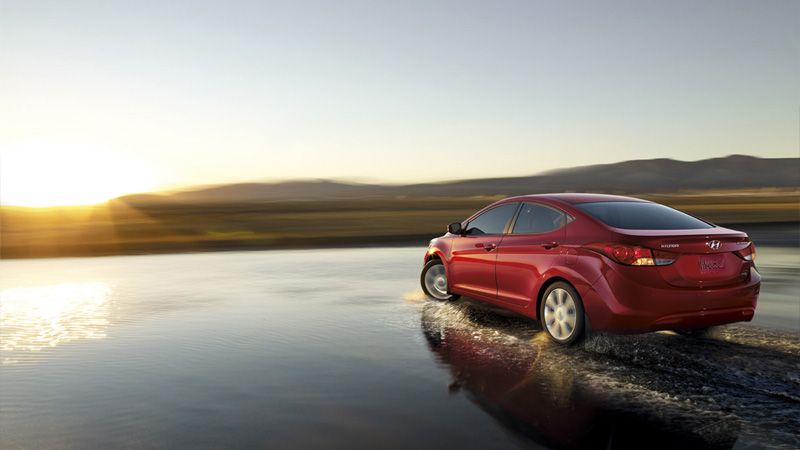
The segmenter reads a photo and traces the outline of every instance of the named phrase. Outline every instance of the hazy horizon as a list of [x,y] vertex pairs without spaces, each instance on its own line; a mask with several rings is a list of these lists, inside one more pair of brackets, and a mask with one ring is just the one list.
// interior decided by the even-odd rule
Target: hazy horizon
[[[209,183],[185,185],[169,188],[130,192],[107,199],[109,200],[128,195],[166,195],[218,187],[240,184],[277,184],[299,182],[328,182],[357,185],[392,186],[400,187],[405,186],[412,186],[416,184],[444,184],[465,181],[473,181],[490,178],[502,179],[507,178],[520,178],[542,176],[558,172],[602,166],[611,166],[622,163],[663,159],[681,162],[697,162],[712,159],[723,159],[733,157],[748,157],[764,159],[786,159],[787,157],[781,158],[764,158],[759,156],[746,154],[729,154],[699,159],[689,160],[670,158],[658,158],[634,159],[568,167],[561,167],[534,173],[496,177],[460,178],[393,182],[374,178],[370,179],[362,178],[317,178],[313,177],[277,179],[258,179],[246,180],[224,183]],[[104,200],[99,202],[56,205],[50,205],[55,207],[62,206],[66,207],[98,205],[107,202]],[[7,207],[32,207],[29,205],[20,205],[4,203],[0,203],[0,205]],[[31,206],[35,208],[47,208],[51,206]],[[791,158],[800,159],[800,155],[788,157]],[[719,188],[724,192],[724,188]]]
[[552,172],[598,166],[610,165],[627,162],[666,159],[683,162],[694,162],[712,159],[740,156],[768,159],[800,158],[800,151],[797,155],[773,158],[741,153],[720,155],[697,159],[657,158],[631,159],[596,163],[597,164],[578,165],[567,167],[558,167],[537,172],[508,175],[496,177],[450,178],[408,181],[401,180],[393,181],[389,179],[362,177],[333,177],[329,178],[317,177],[273,178],[260,178],[231,182],[194,184],[156,190],[142,193],[165,193],[178,192],[200,188],[238,184],[249,184],[256,183],[275,184],[291,182],[316,181],[326,181],[357,184],[371,184],[389,186],[400,186],[431,183],[433,184],[492,178],[510,178],[545,175]]
[[511,2],[489,5],[478,2],[331,3],[327,2],[31,2],[0,0],[0,97],[0,197],[2,204],[47,205],[95,202],[127,193],[260,180],[311,179],[366,179],[395,184],[460,179],[521,176],[567,167],[662,157],[689,160],[743,153],[763,157],[793,157],[799,154],[800,75],[800,3],[728,1],[652,3],[608,2]]

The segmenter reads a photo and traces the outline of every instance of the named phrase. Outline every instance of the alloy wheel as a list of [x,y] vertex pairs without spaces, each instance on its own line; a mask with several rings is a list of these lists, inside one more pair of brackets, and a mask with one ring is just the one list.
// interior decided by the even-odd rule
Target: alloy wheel
[[560,288],[556,288],[551,291],[545,299],[544,308],[544,322],[545,326],[552,337],[559,341],[565,341],[569,339],[575,331],[577,322],[577,311],[575,301],[567,290]]
[[447,279],[445,269],[442,264],[435,264],[429,268],[425,274],[424,280],[426,289],[430,295],[439,300],[447,300],[450,296],[447,290]]

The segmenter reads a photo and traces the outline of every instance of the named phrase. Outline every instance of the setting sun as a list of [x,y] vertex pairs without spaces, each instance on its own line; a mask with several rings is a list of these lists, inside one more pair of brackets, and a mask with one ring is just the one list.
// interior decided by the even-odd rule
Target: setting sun
[[124,194],[152,190],[155,185],[154,173],[138,161],[127,155],[103,151],[86,146],[64,145],[45,143],[37,143],[17,147],[3,153],[0,159],[0,204],[7,205],[37,207],[92,204],[99,203]]

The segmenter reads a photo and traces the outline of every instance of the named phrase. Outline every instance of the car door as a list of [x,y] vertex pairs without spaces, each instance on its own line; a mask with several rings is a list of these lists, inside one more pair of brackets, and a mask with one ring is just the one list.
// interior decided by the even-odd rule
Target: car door
[[542,275],[555,265],[561,264],[564,258],[561,246],[566,236],[565,226],[569,218],[564,212],[553,207],[533,202],[525,202],[519,210],[509,233],[502,240],[496,251],[496,277],[498,288],[498,300],[520,306],[526,306],[535,301],[542,279]]
[[497,292],[497,286],[495,274],[496,250],[519,204],[519,202],[501,204],[482,212],[464,225],[465,233],[455,238],[452,244],[451,259],[448,269],[448,280],[452,289],[456,292],[484,299],[495,300]]

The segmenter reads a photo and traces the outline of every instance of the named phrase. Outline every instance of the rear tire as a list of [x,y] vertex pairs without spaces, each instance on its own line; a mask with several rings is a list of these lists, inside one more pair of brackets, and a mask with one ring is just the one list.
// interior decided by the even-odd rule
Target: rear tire
[[539,316],[543,330],[547,333],[551,340],[559,344],[569,346],[579,341],[583,337],[585,329],[585,321],[584,310],[580,296],[572,286],[565,282],[556,282],[549,286],[543,294],[539,310]]
[[420,280],[423,291],[429,298],[439,301],[452,301],[457,300],[460,296],[449,293],[446,271],[442,261],[437,259],[432,259],[425,264],[421,273]]

